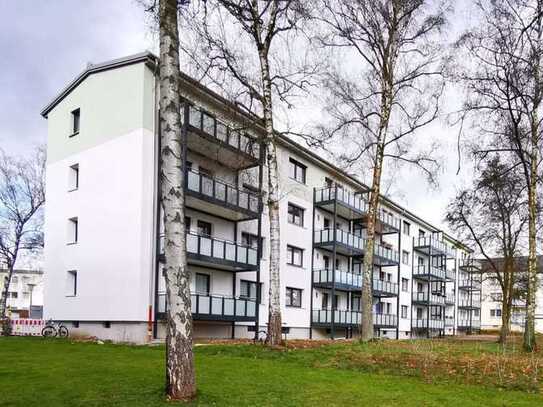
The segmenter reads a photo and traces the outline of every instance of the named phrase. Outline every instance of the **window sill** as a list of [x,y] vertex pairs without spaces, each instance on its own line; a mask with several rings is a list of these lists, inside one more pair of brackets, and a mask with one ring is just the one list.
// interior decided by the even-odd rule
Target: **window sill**
[[297,179],[290,177],[288,178],[293,181],[294,181],[299,184],[306,186],[308,185],[304,182],[298,181]]
[[69,298],[74,298],[78,296],[76,295],[67,295],[64,297]]
[[286,308],[303,309],[302,308],[301,306],[285,305]]
[[75,132],[69,135],[69,138],[71,138],[75,136],[79,135],[80,132],[78,131],[76,132]]
[[70,242],[66,244],[68,246],[75,245],[79,242]]
[[74,189],[70,189],[66,192],[73,192],[78,190],[78,188],[72,188]]
[[304,266],[302,265],[297,265],[289,263],[285,263],[288,265],[286,266],[294,267],[300,269],[304,269]]

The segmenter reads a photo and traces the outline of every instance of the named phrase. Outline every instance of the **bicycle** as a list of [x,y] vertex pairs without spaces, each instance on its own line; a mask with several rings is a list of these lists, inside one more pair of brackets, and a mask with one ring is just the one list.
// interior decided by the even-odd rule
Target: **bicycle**
[[[254,338],[254,342],[256,343],[258,342],[266,344],[270,343],[269,342],[269,336],[268,332],[264,330],[261,330],[257,332]],[[264,335],[263,339],[262,336],[262,335]]]
[[51,318],[46,323],[44,328],[43,328],[41,333],[43,337],[54,337],[59,336],[60,338],[64,338],[68,337],[69,333],[67,327],[60,322],[55,323]]

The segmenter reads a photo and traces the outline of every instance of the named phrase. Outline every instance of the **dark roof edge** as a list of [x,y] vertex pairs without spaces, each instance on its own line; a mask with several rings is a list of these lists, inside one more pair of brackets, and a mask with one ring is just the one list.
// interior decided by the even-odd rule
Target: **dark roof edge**
[[[154,63],[158,62],[158,57],[149,51],[140,53],[90,66],[78,76],[65,88],[41,111],[41,115],[44,117],[66,96],[87,77],[92,74],[124,66],[142,62],[149,62]],[[323,159],[313,152],[295,141],[279,133],[278,138],[281,144],[285,146],[302,152],[317,164],[331,169],[354,184],[368,191],[370,188],[362,182],[335,165]],[[252,121],[261,122],[261,118],[253,114],[244,111],[234,103],[213,90],[203,85],[185,73],[180,71],[181,79],[214,98],[220,103],[226,105],[236,113]],[[456,245],[465,249],[470,252],[474,252],[471,249],[455,238],[438,228],[434,226],[385,196],[381,196],[382,201],[388,204],[404,216],[409,218],[424,225],[433,232],[442,232],[445,237]]]
[[149,51],[143,52],[97,64],[91,64],[72,81],[48,104],[44,107],[40,113],[42,116],[46,118],[49,112],[64,98],[85,79],[92,74],[109,70],[124,66],[130,65],[143,62],[154,62],[159,61],[157,57]]

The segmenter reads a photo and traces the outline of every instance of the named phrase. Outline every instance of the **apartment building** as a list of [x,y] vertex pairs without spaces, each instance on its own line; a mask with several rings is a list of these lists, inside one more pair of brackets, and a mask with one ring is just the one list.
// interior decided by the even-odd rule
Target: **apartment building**
[[[43,300],[44,278],[43,270],[36,270],[16,269],[13,272],[9,288],[7,301],[8,315],[12,318],[42,318]],[[7,270],[0,268],[0,293],[3,293],[4,288],[7,278]]]
[[[71,323],[73,332],[121,341],[140,342],[164,336],[164,320],[167,308],[162,270],[162,229],[159,199],[159,162],[157,58],[148,52],[91,66],[72,81],[41,113],[48,120],[47,207],[45,231],[46,316]],[[268,216],[260,198],[265,190],[265,170],[262,146],[257,143],[264,130],[260,122],[188,76],[181,74],[184,134],[187,140],[186,213],[188,262],[191,273],[191,293],[195,337],[250,338],[266,328],[268,303]],[[284,333],[290,338],[345,338],[356,334],[360,320],[361,265],[366,251],[366,236],[368,187],[309,150],[287,138],[279,136],[277,145],[280,176],[281,282]],[[464,285],[463,277],[472,282],[470,251],[463,244],[384,196],[378,214],[373,280],[373,318],[376,336],[402,339],[456,334],[461,330],[477,328],[477,303],[472,301],[469,308],[458,307],[460,299],[471,298],[475,290]]]

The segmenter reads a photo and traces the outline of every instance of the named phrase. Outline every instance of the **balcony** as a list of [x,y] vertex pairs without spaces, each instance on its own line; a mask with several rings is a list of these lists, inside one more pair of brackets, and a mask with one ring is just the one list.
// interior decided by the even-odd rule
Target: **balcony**
[[[389,212],[382,209],[383,208],[378,208],[376,219],[375,229],[376,233],[381,235],[398,233],[400,230],[400,219],[394,215]],[[362,224],[367,224],[368,220],[368,214],[366,213],[362,219]]]
[[458,303],[458,308],[467,309],[477,309],[481,308],[481,304],[480,300],[468,299],[460,299]]
[[455,303],[455,298],[454,294],[447,294],[445,298],[445,304],[450,305],[454,305]]
[[257,218],[261,212],[260,196],[256,193],[244,190],[219,180],[191,170],[187,171],[186,182],[186,206],[191,208],[209,213],[231,220],[238,221]]
[[445,273],[446,280],[450,282],[454,282],[456,278],[456,271],[453,269],[448,269],[447,267],[446,271],[446,275]]
[[459,269],[466,272],[477,272],[481,270],[481,267],[479,262],[474,259],[469,258],[467,259],[462,259],[459,264]]
[[333,187],[325,187],[314,190],[314,202],[315,206],[323,209],[329,212],[334,212],[334,205],[336,204],[337,215],[350,220],[360,218],[367,212],[367,201],[363,199],[360,195],[345,190],[341,188]]
[[398,295],[398,284],[393,282],[373,278],[373,285],[372,289],[373,293],[373,296],[378,297],[394,297]]
[[324,229],[314,231],[314,243],[315,247],[326,249],[332,251],[335,244],[337,253],[347,256],[359,256],[363,255],[365,247],[365,240],[361,237],[337,228],[334,235],[334,229]]
[[475,319],[475,318],[470,321],[469,319],[462,319],[458,321],[458,328],[461,329],[480,329],[481,325],[479,318]]
[[[212,295],[193,294],[191,296],[191,309],[194,320],[217,321],[253,321],[256,319],[257,303],[253,300],[242,298],[236,298]],[[157,315],[159,319],[166,318],[167,304],[166,297],[166,293],[163,292],[158,294]]]
[[396,315],[391,314],[387,314],[373,313],[373,323],[374,327],[379,328],[395,328],[398,324],[398,319]]
[[[252,247],[236,243],[231,241],[220,239],[205,235],[200,235],[189,231],[186,235],[187,258],[188,264],[234,272],[251,271],[255,271],[258,265],[257,256],[257,249]],[[163,258],[164,250],[164,236],[161,236],[160,243],[160,248],[161,258]]]
[[442,319],[430,318],[432,319],[423,318],[421,319],[412,319],[412,328],[415,329],[424,329],[437,330],[444,329],[444,322]]
[[[360,311],[345,310],[312,310],[312,323],[314,326],[327,327],[331,326],[332,322],[332,312],[334,316],[334,326],[341,327],[346,327],[359,326],[361,322],[362,314]],[[382,314],[372,313],[374,327],[378,328],[397,327],[397,316],[390,314]]]
[[455,257],[456,253],[456,249],[452,248],[447,244],[432,237],[421,237],[414,239],[413,249],[422,253],[433,256],[442,255],[448,257],[448,258]]
[[374,265],[383,266],[393,266],[399,264],[399,252],[389,247],[386,247],[376,242],[375,241],[374,248],[374,262],[373,260]]
[[415,267],[413,271],[413,277],[420,280],[431,281],[445,281],[445,270],[432,266],[424,265],[420,265]]
[[445,297],[438,295],[430,294],[430,295],[426,292],[412,292],[412,302],[420,305],[441,306],[445,306]]
[[458,287],[460,289],[468,291],[476,291],[481,289],[481,284],[479,281],[466,279],[461,279],[463,280],[459,280]]
[[261,157],[260,145],[256,139],[249,136],[241,130],[232,128],[201,109],[191,105],[189,108],[189,120],[188,125],[189,133],[187,142],[189,149],[220,163],[230,168],[238,170],[258,165]]
[[323,270],[315,270],[313,273],[313,285],[317,287],[326,288],[330,289],[335,285],[336,289],[347,291],[360,291],[362,286],[362,276],[359,274],[352,273],[339,270],[329,270],[325,269]]

